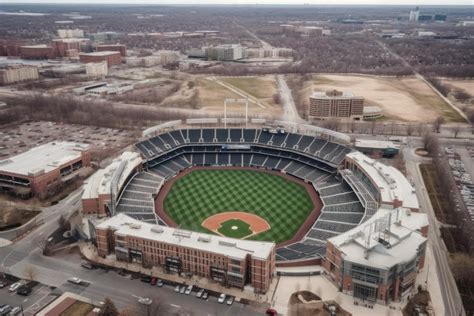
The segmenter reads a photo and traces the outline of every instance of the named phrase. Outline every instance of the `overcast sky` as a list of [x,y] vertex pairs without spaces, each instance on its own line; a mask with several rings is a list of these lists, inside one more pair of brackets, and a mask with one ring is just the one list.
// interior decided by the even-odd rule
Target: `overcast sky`
[[17,0],[0,0],[0,7],[2,3],[88,3],[96,3],[119,4],[129,3],[132,4],[202,4],[228,4],[249,5],[260,4],[264,5],[275,4],[311,4],[316,5],[320,4],[327,5],[339,5],[343,4],[356,5],[430,5],[474,5],[474,0],[160,0],[139,0],[135,1],[131,0]]

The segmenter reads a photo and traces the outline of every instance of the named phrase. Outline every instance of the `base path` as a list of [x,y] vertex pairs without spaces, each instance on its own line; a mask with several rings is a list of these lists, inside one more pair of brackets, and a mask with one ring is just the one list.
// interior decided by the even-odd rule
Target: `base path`
[[245,212],[240,212],[236,211],[234,212],[225,212],[213,215],[204,220],[201,225],[208,230],[216,232],[220,228],[222,223],[232,219],[237,219],[249,224],[250,228],[253,232],[252,235],[258,234],[268,230],[271,228],[268,222],[264,219],[257,215]]

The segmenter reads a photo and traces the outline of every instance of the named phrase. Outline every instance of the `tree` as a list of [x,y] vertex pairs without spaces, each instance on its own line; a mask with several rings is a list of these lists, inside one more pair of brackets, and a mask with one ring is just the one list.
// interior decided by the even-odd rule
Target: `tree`
[[436,136],[432,133],[425,133],[422,138],[422,142],[425,150],[427,150],[429,153],[434,154],[437,150],[438,141]]
[[276,104],[280,104],[281,102],[281,98],[279,93],[274,93],[272,97],[273,98],[273,102]]
[[408,136],[412,136],[412,135],[414,131],[414,125],[410,123],[409,125],[408,123],[407,130],[407,134]]
[[26,278],[31,281],[34,281],[38,273],[38,271],[35,267],[31,265],[27,265],[24,269],[24,271],[23,272]]
[[48,256],[52,254],[52,246],[50,242],[49,242],[47,238],[41,238],[35,242],[37,246],[41,251],[44,256]]
[[452,131],[453,129],[454,138],[457,138],[457,136],[460,131],[460,125],[455,125],[454,127],[453,125]]
[[105,298],[104,302],[98,315],[101,316],[118,316],[119,314],[119,313],[115,305],[111,300],[109,297]]
[[67,231],[71,229],[71,225],[70,221],[66,219],[62,214],[58,219],[58,224],[60,228],[64,231]]
[[434,132],[439,133],[442,125],[445,121],[445,120],[442,116],[438,116],[433,122],[433,131],[436,131]]

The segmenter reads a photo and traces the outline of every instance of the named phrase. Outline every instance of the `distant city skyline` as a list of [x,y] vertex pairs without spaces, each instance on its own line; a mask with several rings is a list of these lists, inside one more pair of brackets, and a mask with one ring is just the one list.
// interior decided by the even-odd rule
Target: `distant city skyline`
[[297,0],[293,1],[289,0],[198,0],[166,0],[162,1],[154,0],[140,0],[136,1],[130,0],[100,0],[98,1],[90,0],[21,0],[17,1],[13,0],[7,1],[0,0],[0,4],[23,4],[21,3],[30,4],[40,3],[59,4],[86,4],[90,3],[99,4],[141,4],[174,5],[305,5],[303,4],[312,5],[407,5],[418,6],[441,5],[473,5],[472,0],[419,0],[415,1],[411,0],[393,0],[389,1],[377,0]]

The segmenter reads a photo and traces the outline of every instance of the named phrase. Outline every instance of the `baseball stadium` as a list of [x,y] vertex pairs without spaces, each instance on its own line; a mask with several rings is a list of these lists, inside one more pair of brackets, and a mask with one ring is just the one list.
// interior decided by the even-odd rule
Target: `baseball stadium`
[[[124,189],[116,209],[141,220],[154,222],[158,218],[159,223],[188,230],[212,233],[229,237],[276,242],[277,246],[277,261],[286,261],[312,259],[325,252],[324,242],[327,238],[345,231],[358,224],[365,215],[364,207],[350,187],[337,174],[337,167],[351,150],[348,146],[324,138],[287,132],[283,127],[265,127],[261,128],[207,128],[174,130],[156,135],[140,142],[135,145],[145,159],[142,171],[135,174]],[[332,211],[334,204],[346,210],[347,215]],[[150,206],[150,214],[142,214],[145,203]],[[155,198],[149,199],[150,192]]]
[[[98,224],[96,232],[99,256],[108,256],[111,252],[110,234],[116,234],[115,251],[118,260],[164,266],[168,271],[196,273],[222,283],[243,288],[249,281],[257,292],[266,293],[277,267],[302,267],[316,264],[322,265],[343,290],[365,299],[396,299],[411,285],[380,277],[385,293],[378,293],[363,282],[355,288],[357,281],[342,283],[358,274],[357,270],[343,270],[342,265],[354,260],[354,266],[376,266],[369,259],[385,262],[381,274],[399,267],[410,276],[423,266],[427,227],[426,217],[420,213],[415,191],[405,177],[397,170],[372,159],[353,149],[347,135],[315,126],[278,121],[253,123],[246,127],[219,125],[217,119],[189,119],[161,124],[144,131],[142,139],[135,144],[135,152],[126,152],[86,183],[82,201],[83,214],[111,217],[111,223]],[[411,266],[404,265],[408,259],[393,260],[395,249],[403,249],[403,254],[409,256]],[[408,231],[397,236],[403,221]],[[208,260],[207,251],[222,257]],[[396,292],[388,284],[404,284]],[[259,273],[257,267],[265,265],[264,273]],[[232,266],[239,262],[241,271]],[[414,237],[409,245],[407,236]],[[197,258],[189,257],[190,250]]]

